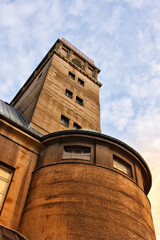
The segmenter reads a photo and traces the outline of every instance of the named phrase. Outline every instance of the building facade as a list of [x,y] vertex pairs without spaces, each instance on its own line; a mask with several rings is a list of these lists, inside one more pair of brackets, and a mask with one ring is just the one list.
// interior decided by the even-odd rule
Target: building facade
[[102,240],[113,239],[144,239],[149,240],[156,239],[154,229],[150,205],[147,195],[151,187],[151,173],[145,161],[134,149],[117,139],[101,134],[100,123],[99,89],[102,85],[98,80],[99,69],[95,66],[93,61],[64,39],[58,39],[9,105],[0,99],[0,220],[0,239],[57,240],[97,239]]

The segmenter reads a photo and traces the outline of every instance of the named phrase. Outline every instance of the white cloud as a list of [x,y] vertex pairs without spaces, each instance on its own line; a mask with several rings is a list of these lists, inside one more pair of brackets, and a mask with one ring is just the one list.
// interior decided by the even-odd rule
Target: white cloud
[[107,123],[112,123],[114,127],[120,131],[124,130],[124,129],[127,125],[134,114],[134,111],[132,101],[130,98],[126,97],[123,97],[112,101],[105,104],[102,110],[102,114],[101,116],[103,121]]
[[46,0],[30,0],[26,1],[22,0],[0,0],[0,27],[1,31],[0,40],[0,64],[1,68],[0,75],[0,98],[6,101],[11,100],[14,95],[19,89],[21,85],[29,76],[42,58],[58,37],[64,37],[90,57],[94,59],[99,68],[101,68],[100,80],[103,84],[101,92],[101,103],[103,128],[102,130],[105,134],[106,126],[110,127],[110,133],[115,135],[137,149],[147,160],[153,172],[153,189],[151,193],[152,207],[155,217],[157,227],[159,222],[159,217],[156,213],[160,207],[158,203],[160,197],[158,193],[159,176],[160,140],[160,129],[159,125],[160,119],[160,104],[159,100],[160,92],[160,13],[160,0],[141,0],[137,1],[131,0],[103,0],[99,1],[93,0]]

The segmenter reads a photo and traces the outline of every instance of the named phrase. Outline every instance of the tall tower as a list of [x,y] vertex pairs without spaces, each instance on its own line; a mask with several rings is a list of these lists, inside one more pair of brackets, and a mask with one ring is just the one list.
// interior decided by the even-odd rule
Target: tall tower
[[13,99],[10,105],[0,100],[0,154],[1,158],[0,163],[0,239],[21,240],[19,239],[38,240],[125,240],[131,239],[136,240],[140,239],[149,240],[156,240],[150,206],[147,196],[151,187],[151,173],[144,159],[132,148],[119,140],[100,133],[100,122],[99,89],[101,85],[97,77],[100,70],[95,66],[93,61],[64,39],[58,39],[24,85]]
[[100,131],[100,117],[99,94],[99,88],[102,84],[97,80],[97,76],[100,70],[95,66],[93,61],[64,39],[60,40],[58,39],[57,41],[47,54],[28,80],[12,101],[11,105],[20,110],[32,127],[43,134],[47,134],[53,132],[62,130],[86,128]]

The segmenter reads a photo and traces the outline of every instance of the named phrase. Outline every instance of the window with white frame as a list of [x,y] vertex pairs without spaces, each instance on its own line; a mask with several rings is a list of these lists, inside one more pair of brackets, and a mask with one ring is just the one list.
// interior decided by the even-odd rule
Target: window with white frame
[[8,189],[10,184],[13,173],[13,171],[8,168],[7,168],[2,165],[0,165],[0,210],[1,212],[5,199],[5,198],[7,194]]

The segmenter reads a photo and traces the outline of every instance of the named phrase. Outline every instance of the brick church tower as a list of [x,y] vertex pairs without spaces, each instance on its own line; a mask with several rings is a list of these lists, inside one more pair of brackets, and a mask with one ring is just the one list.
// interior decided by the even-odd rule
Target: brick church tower
[[151,187],[151,173],[144,159],[132,148],[119,140],[101,133],[100,122],[99,89],[102,85],[98,80],[99,69],[95,66],[93,61],[64,39],[58,39],[32,74],[14,98],[9,104],[0,100],[0,190],[0,240],[22,240],[26,239],[31,240],[108,240],[122,240],[135,239],[156,240],[149,201],[147,195]]

